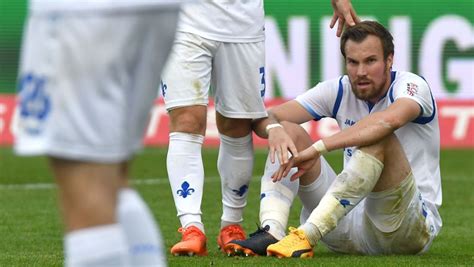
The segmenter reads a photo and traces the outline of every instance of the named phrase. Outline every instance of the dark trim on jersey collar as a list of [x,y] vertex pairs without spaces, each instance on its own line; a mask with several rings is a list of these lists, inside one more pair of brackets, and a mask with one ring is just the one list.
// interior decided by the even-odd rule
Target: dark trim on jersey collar
[[369,113],[370,113],[372,109],[375,105],[375,104],[370,103],[372,102],[366,101],[367,107],[368,105]]
[[340,107],[340,106],[342,99],[343,93],[343,89],[342,80],[344,76],[341,76],[340,80],[339,78],[339,83],[337,96],[333,109],[332,114],[332,118],[336,119],[337,113]]

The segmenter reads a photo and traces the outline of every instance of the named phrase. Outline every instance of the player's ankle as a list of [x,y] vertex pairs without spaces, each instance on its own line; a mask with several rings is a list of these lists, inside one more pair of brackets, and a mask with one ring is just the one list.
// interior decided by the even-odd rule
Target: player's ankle
[[314,247],[321,238],[321,234],[317,226],[309,222],[307,222],[297,228],[303,230],[307,239],[311,245],[312,246]]
[[199,222],[191,222],[182,227],[185,228],[187,228],[193,226],[197,228],[204,234],[205,234],[204,227],[203,223]]
[[275,220],[273,220],[269,219],[271,220],[266,220],[262,222],[262,228],[263,228],[268,225],[269,227],[268,233],[278,240],[280,240],[286,235],[285,232],[285,227],[279,222]]

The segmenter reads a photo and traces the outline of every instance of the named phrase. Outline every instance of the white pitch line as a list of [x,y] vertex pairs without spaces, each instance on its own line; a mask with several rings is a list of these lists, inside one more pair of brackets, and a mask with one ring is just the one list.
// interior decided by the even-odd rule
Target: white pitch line
[[[0,185],[0,190],[44,190],[55,189],[57,186],[53,183],[32,183],[28,184],[14,184]],[[156,185],[169,184],[168,179],[164,177],[160,178],[156,178],[136,179],[131,179],[132,185]],[[220,178],[216,176],[212,177],[206,177],[204,180],[205,183],[210,183],[219,182]],[[260,179],[260,177],[253,176],[252,179]]]
[[56,185],[52,183],[34,183],[30,184],[14,184],[4,185],[0,185],[0,190],[40,190],[51,189],[56,188]]

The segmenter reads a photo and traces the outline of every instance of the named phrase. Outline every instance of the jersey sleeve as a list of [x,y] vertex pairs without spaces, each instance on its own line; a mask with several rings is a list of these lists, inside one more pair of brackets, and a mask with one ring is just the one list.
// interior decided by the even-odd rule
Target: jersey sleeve
[[332,113],[334,104],[336,100],[338,87],[338,80],[331,80],[319,83],[314,87],[302,94],[298,96],[295,100],[299,103],[313,116],[315,120],[319,120],[325,117],[332,117]]
[[432,96],[429,86],[426,81],[422,78],[413,74],[414,75],[408,75],[402,79],[396,84],[392,90],[390,97],[392,102],[396,101],[397,99],[404,98],[408,98],[413,100],[419,104],[421,111],[420,116],[414,122],[428,122],[432,120],[435,115],[436,109],[435,102]]

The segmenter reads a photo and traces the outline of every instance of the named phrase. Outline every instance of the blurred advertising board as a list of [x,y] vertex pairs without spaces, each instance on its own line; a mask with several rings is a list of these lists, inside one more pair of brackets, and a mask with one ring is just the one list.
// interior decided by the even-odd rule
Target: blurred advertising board
[[[474,148],[474,100],[442,100],[437,102],[438,108],[438,116],[440,121],[441,139],[441,146],[444,148]],[[168,144],[169,118],[165,109],[162,99],[157,99],[151,113],[150,122],[144,138],[144,143],[149,146],[165,146]],[[12,95],[0,95],[0,146],[11,145],[13,142],[16,130],[14,122],[17,116],[15,112],[15,97]],[[302,125],[308,132],[312,136],[313,140],[333,134],[339,130],[337,125],[333,119],[324,119],[318,122],[312,121]],[[215,124],[215,112],[213,103],[211,102],[209,108],[207,121],[208,121],[205,144],[210,146],[214,146],[218,145],[219,141],[217,128]],[[267,108],[283,102],[285,100],[279,99],[266,101]],[[254,142],[256,146],[265,146],[267,141],[254,136]]]

